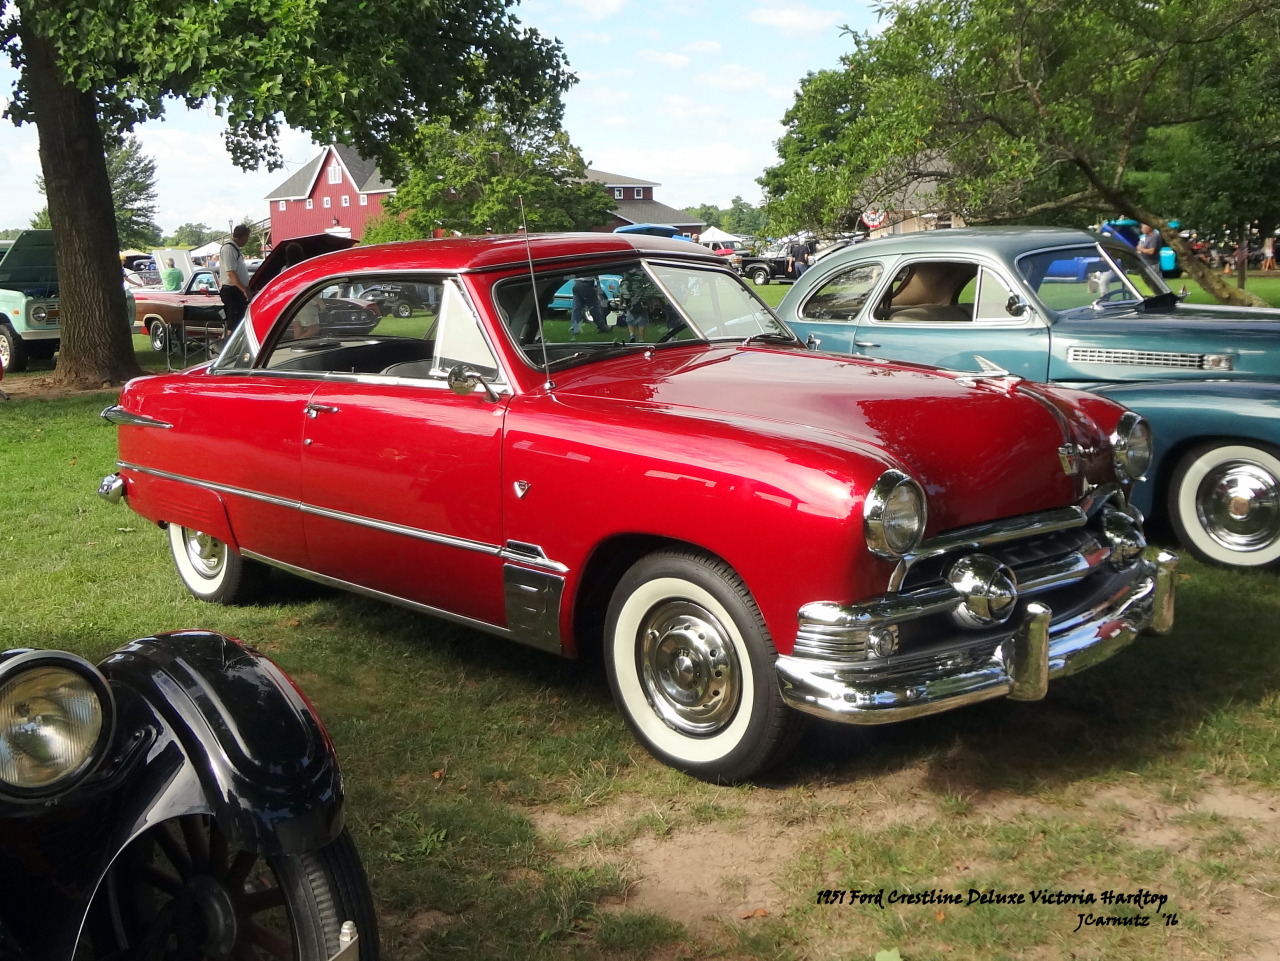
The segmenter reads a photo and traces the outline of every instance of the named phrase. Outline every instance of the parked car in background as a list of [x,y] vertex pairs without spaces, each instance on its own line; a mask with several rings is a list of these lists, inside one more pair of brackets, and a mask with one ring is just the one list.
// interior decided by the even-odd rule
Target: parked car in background
[[1168,520],[1180,541],[1204,560],[1239,567],[1267,567],[1280,558],[1280,311],[1183,303],[1129,246],[1084,231],[1019,227],[942,230],[877,239],[819,260],[781,301],[779,314],[801,337],[814,337],[823,351],[889,359],[900,358],[976,373],[1000,369],[1014,377],[1085,388],[1125,404],[1149,420],[1156,434],[1148,478],[1134,489],[1134,502],[1144,513]]
[[403,283],[401,284],[378,284],[363,290],[359,295],[360,299],[373,302],[383,315],[394,314],[399,317],[407,318],[416,310],[438,310],[438,303],[435,299],[439,287],[429,284]]
[[[569,657],[599,646],[615,699],[636,736],[660,760],[710,781],[747,779],[788,754],[808,715],[867,725],[932,713],[994,697],[1043,698],[1050,680],[1098,663],[1146,631],[1171,627],[1174,556],[1150,551],[1125,492],[1147,467],[1149,435],[1144,420],[1102,396],[994,376],[966,375],[808,351],[720,258],[693,244],[638,235],[590,233],[508,239],[479,237],[362,247],[309,260],[268,284],[214,363],[132,381],[103,416],[119,426],[119,470],[99,490],[164,528],[179,578],[196,597],[231,604],[263,590],[266,569],[273,566]],[[370,285],[433,281],[442,289],[439,315],[389,319],[364,336],[302,335],[317,292],[340,281]],[[570,277],[617,275],[630,309],[595,340],[571,339],[568,319],[548,308]]]
[[356,847],[343,825],[343,786],[336,756],[324,726],[292,680],[267,658],[230,638],[202,631],[183,631],[132,640],[96,665],[65,651],[24,649],[0,650],[0,869],[5,881],[0,907],[0,955],[8,961],[70,961],[74,959],[289,959],[293,961],[376,961],[379,955],[376,914]]
[[12,372],[25,371],[30,359],[48,359],[56,353],[61,340],[58,276],[52,230],[25,230],[12,240],[0,259],[0,365]]
[[[157,287],[134,288],[131,292],[134,305],[133,320],[134,330],[149,336],[153,350],[162,351],[190,340],[220,339],[228,333],[223,312],[217,273],[210,268],[196,268],[180,291],[170,292]],[[344,297],[336,288],[330,291],[323,318],[325,324],[345,330],[371,330],[381,313],[377,305]],[[288,266],[286,244],[279,244],[252,272],[249,285],[251,299],[272,278]],[[301,250],[303,259],[325,252],[351,247],[355,241],[326,234],[291,239]]]
[[744,254],[739,269],[740,273],[757,285],[762,286],[774,280],[787,283],[794,281],[794,271],[789,271],[786,245],[767,248],[758,254]]

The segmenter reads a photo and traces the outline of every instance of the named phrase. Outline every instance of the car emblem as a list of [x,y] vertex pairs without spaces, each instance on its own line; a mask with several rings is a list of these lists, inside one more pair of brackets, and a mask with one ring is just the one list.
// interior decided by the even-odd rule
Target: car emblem
[[515,481],[513,485],[516,496],[522,499],[527,493],[530,487],[529,482],[521,480],[522,481]]
[[1065,474],[1072,476],[1077,475],[1080,470],[1081,449],[1075,444],[1067,444],[1060,447],[1058,451],[1062,468]]

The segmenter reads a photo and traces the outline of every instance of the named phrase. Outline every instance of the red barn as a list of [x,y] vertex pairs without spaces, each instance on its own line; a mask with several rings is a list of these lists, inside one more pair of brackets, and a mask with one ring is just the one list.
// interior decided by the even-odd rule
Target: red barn
[[265,197],[269,203],[272,246],[292,238],[329,231],[360,239],[369,220],[381,214],[384,199],[394,191],[394,186],[382,179],[375,163],[362,159],[353,148],[332,144]]

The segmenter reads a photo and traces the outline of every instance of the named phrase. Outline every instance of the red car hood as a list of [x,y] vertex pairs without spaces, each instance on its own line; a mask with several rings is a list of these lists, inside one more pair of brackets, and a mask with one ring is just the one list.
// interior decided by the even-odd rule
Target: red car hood
[[[1063,415],[1036,396],[1043,388],[1025,384],[1012,388],[1002,381],[963,382],[960,376],[913,365],[872,363],[820,353],[729,347],[690,351],[675,348],[556,375],[557,393],[621,402],[632,407],[652,407],[681,416],[707,417],[864,453],[907,471],[920,482],[930,496],[930,533],[989,520],[1074,503],[1085,491],[1084,474],[1068,475],[1063,468],[1058,448],[1083,438],[1072,434]],[[1096,432],[1085,458],[1106,456]]]

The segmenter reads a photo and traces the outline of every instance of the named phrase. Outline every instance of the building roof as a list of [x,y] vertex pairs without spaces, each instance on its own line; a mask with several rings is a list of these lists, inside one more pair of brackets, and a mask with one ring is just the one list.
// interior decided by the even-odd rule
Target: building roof
[[614,216],[630,223],[649,223],[688,226],[700,226],[705,223],[689,213],[655,201],[641,200],[625,200],[616,202],[613,212]]
[[392,192],[395,186],[382,178],[375,162],[364,159],[353,148],[340,144],[327,147],[266,196],[267,201],[303,199],[309,197],[331,149],[336,155],[359,193]]
[[591,168],[587,168],[585,176],[587,180],[610,187],[619,186],[644,186],[655,187],[662,185],[659,183]]

